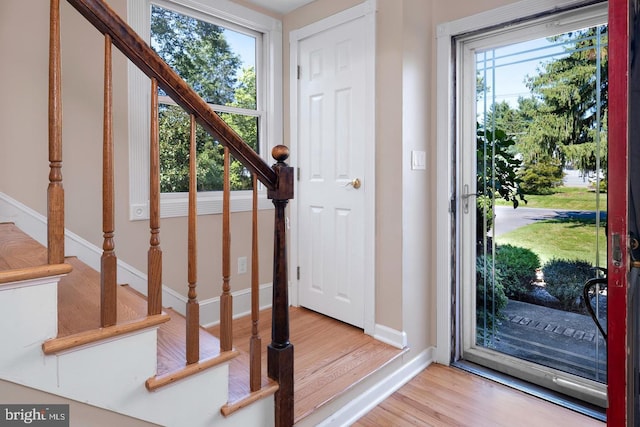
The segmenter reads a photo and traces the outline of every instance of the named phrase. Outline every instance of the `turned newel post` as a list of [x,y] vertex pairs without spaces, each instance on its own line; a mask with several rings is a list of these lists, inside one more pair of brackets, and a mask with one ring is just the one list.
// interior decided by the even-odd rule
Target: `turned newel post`
[[275,426],[293,426],[293,346],[289,341],[289,314],[287,260],[286,239],[286,223],[285,210],[289,200],[293,198],[294,174],[293,168],[284,163],[289,156],[289,148],[280,144],[272,150],[272,155],[277,162],[273,167],[277,177],[275,188],[268,191],[268,198],[272,200],[275,207],[274,242],[273,286],[272,319],[272,341],[268,348],[268,376],[279,383],[279,389],[275,396]]

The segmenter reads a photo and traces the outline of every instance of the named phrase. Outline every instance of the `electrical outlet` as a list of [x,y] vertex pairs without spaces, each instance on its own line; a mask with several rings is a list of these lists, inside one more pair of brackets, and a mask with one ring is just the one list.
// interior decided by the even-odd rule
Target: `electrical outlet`
[[237,261],[238,269],[238,274],[243,274],[247,273],[247,257],[239,257]]

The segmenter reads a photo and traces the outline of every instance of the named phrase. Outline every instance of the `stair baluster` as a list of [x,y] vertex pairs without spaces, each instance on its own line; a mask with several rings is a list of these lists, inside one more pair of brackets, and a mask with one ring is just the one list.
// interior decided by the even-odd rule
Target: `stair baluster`
[[232,296],[230,292],[230,277],[231,273],[230,258],[230,248],[231,244],[230,229],[230,155],[229,150],[226,146],[224,149],[224,173],[223,196],[223,216],[222,261],[223,285],[221,300],[220,317],[221,351],[230,351],[232,347]]
[[60,264],[64,262],[64,191],[62,183],[62,111],[61,78],[60,45],[60,19],[59,0],[52,0],[50,4],[49,83],[48,116],[49,123],[48,150],[50,172],[49,173],[49,183],[47,193],[48,205],[47,210],[48,222],[47,226],[48,242],[48,264]]
[[149,196],[150,232],[150,247],[148,251],[148,314],[153,315],[160,314],[162,310],[162,252],[160,246],[159,234],[160,222],[160,175],[159,144],[159,118],[158,95],[158,84],[156,78],[151,78],[151,114],[150,137],[150,192]]
[[104,70],[104,104],[103,127],[103,175],[102,179],[103,227],[103,252],[101,260],[101,327],[115,326],[117,319],[117,260],[114,250],[114,167],[112,99],[112,44],[111,37],[108,33],[105,37]]
[[188,220],[188,280],[189,286],[186,313],[186,354],[187,364],[197,363],[199,360],[199,323],[199,304],[197,298],[196,288],[197,276],[197,180],[196,159],[197,155],[196,150],[196,124],[195,117],[192,113],[190,117],[190,141],[189,164],[189,197]]
[[261,389],[261,338],[258,333],[259,319],[259,269],[258,246],[258,183],[257,178],[254,173],[253,178],[253,198],[252,221],[252,254],[251,277],[251,307],[252,333],[250,341],[250,389],[252,393]]

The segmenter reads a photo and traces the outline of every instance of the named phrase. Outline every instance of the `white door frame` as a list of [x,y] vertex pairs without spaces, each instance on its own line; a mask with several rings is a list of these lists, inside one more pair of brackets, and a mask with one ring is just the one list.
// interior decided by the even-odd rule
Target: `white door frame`
[[[365,77],[366,97],[365,125],[366,140],[371,142],[371,148],[364,153],[365,161],[365,171],[363,178],[366,183],[365,204],[365,232],[364,323],[364,332],[370,335],[374,335],[375,323],[375,160],[375,37],[376,0],[366,0],[361,4],[296,30],[291,31],[289,35],[290,45],[290,153],[291,165],[295,167],[298,163],[298,123],[297,119],[298,103],[298,85],[297,74],[299,42],[308,37],[334,27],[362,17],[366,18],[366,50],[365,55],[367,72]],[[291,258],[289,267],[290,287],[290,303],[299,306],[297,270],[299,263],[298,200],[295,196],[291,203],[290,215],[292,224],[290,235]]]

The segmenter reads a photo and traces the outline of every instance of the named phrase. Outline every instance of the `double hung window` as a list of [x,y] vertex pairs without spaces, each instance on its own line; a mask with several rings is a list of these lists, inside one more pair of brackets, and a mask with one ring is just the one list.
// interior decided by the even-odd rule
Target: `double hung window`
[[[195,1],[177,4],[170,1],[155,0],[148,2],[130,1],[129,10],[132,24],[149,42],[151,46],[210,106],[244,141],[260,154],[271,152],[268,148],[281,142],[281,119],[279,102],[280,70],[281,33],[279,21],[266,17],[223,0],[212,3],[216,6],[205,6]],[[161,90],[159,90],[159,111],[161,186],[161,216],[166,217],[187,215],[189,135],[189,115]],[[148,174],[148,120],[149,109],[146,95],[149,91],[148,81],[138,70],[130,69],[130,103],[131,219],[145,219],[148,215],[148,190],[144,187]],[[223,146],[198,125],[196,133],[198,213],[217,213],[221,211],[223,176]],[[248,170],[232,157],[231,166],[232,212],[250,209],[252,178]],[[262,194],[261,207],[269,207]]]

